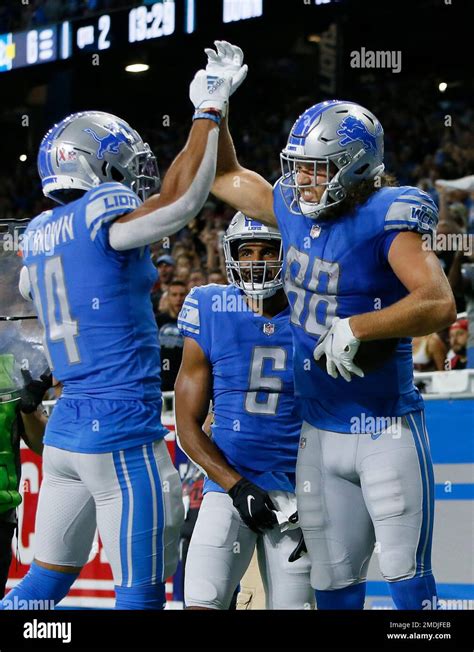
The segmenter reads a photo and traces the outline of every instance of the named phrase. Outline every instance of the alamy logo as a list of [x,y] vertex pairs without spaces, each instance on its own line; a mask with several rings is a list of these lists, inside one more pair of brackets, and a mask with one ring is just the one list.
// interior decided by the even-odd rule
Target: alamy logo
[[350,53],[351,58],[350,65],[353,68],[391,68],[393,73],[401,73],[401,63],[402,55],[401,51],[386,51],[376,50],[378,51],[367,50],[364,46],[358,51],[355,50]]
[[130,143],[131,138],[127,135],[115,125],[110,124],[104,128],[111,130],[105,137],[101,138],[98,135],[93,129],[87,128],[83,130],[85,132],[91,135],[99,145],[97,152],[97,158],[103,160],[105,153],[118,154],[121,143]]
[[25,622],[24,627],[23,635],[25,639],[61,639],[63,643],[71,643],[72,631],[71,633],[72,626],[70,622],[45,622],[34,619],[30,622]]
[[383,435],[387,435],[394,439],[399,439],[402,434],[402,418],[398,416],[391,417],[387,416],[378,416],[368,415],[362,412],[360,415],[351,417],[350,424],[351,422],[350,432],[353,434],[370,434],[372,440],[376,440]]
[[262,297],[256,297],[252,303],[251,307],[246,300],[245,295],[231,291],[223,291],[212,295],[211,308],[212,312],[219,312],[235,313],[248,312],[263,315],[263,301]]
[[422,601],[422,610],[474,610],[474,600],[470,599],[440,599],[436,596],[433,596],[432,599],[426,599]]
[[452,233],[446,234],[438,233],[435,235],[428,233],[422,235],[422,249],[432,251],[452,251],[450,252],[462,251],[467,256],[472,256],[474,252],[474,235],[470,234],[456,234]]
[[357,141],[362,141],[365,150],[369,150],[376,151],[376,135],[372,135],[362,121],[350,115],[343,119],[339,128],[336,133],[343,138],[338,142],[342,147],[352,142]]
[[2,601],[2,606],[4,610],[55,610],[55,604],[54,600],[48,600],[40,599],[36,600],[26,599],[21,599],[16,595],[9,599],[8,594]]

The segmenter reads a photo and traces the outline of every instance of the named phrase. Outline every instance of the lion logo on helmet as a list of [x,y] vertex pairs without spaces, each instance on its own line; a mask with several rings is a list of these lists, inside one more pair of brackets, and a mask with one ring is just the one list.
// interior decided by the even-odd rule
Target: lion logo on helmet
[[115,124],[110,124],[105,127],[111,131],[105,137],[101,138],[98,135],[93,129],[89,128],[84,129],[84,132],[89,134],[100,144],[97,152],[97,158],[101,160],[106,153],[118,154],[121,143],[130,143],[132,138],[128,135]]
[[351,142],[358,141],[362,142],[365,150],[371,150],[375,152],[377,150],[376,137],[378,135],[379,131],[374,135],[370,133],[364,123],[358,118],[349,115],[345,117],[336,133],[343,138],[338,142],[343,147]]

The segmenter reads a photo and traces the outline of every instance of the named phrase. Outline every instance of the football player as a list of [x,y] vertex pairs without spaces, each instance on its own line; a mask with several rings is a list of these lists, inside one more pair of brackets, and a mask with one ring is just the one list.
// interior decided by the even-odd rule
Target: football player
[[[363,609],[367,568],[375,543],[379,564],[397,609],[419,609],[437,593],[430,560],[433,527],[434,497],[433,475],[422,398],[413,383],[410,338],[435,332],[448,326],[456,317],[454,297],[436,256],[427,245],[437,226],[437,207],[428,195],[414,187],[399,187],[383,168],[383,126],[369,110],[353,102],[330,100],[312,106],[296,120],[281,156],[282,176],[273,187],[258,174],[239,165],[227,125],[220,129],[215,195],[251,217],[281,231],[285,255],[284,282],[290,305],[295,351],[295,387],[303,421],[297,470],[297,497],[301,525],[312,564],[311,575],[319,609]],[[208,49],[208,71],[230,77],[242,64],[241,51],[225,42],[216,42],[218,52]],[[397,345],[392,355],[374,361],[375,369],[365,372],[354,359],[375,339],[385,351],[388,339]]]
[[[185,337],[183,361],[175,386],[177,435],[184,450],[206,473],[204,496],[188,552],[185,576],[185,605],[194,609],[228,609],[233,595],[249,564],[256,546],[268,609],[310,609],[314,600],[309,574],[309,560],[303,558],[293,564],[288,559],[300,536],[296,512],[295,469],[301,423],[295,408],[292,368],[292,344],[288,303],[282,288],[281,235],[277,232],[237,212],[224,237],[225,262],[230,285],[210,285],[194,288],[187,297],[177,322]],[[210,439],[202,429],[212,397],[214,420]]]
[[97,525],[114,578],[117,609],[162,609],[165,602],[165,579],[173,573],[177,564],[179,533],[183,518],[180,480],[167,451],[161,419],[160,364],[158,334],[149,293],[156,279],[148,245],[179,230],[193,218],[205,202],[214,176],[219,125],[227,106],[230,82],[199,70],[190,86],[190,96],[196,110],[188,142],[168,171],[159,194],[159,176],[155,157],[136,131],[123,120],[107,113],[89,111],[73,114],[54,126],[45,136],[39,148],[38,165],[44,193],[61,205],[38,216],[29,225],[23,241],[24,264],[19,286],[24,297],[31,297],[44,328],[44,342],[55,377],[63,384],[63,392],[48,423],[44,442],[43,475],[36,520],[35,558],[26,577],[12,591],[9,600],[48,599],[57,603],[65,596],[87,560]]

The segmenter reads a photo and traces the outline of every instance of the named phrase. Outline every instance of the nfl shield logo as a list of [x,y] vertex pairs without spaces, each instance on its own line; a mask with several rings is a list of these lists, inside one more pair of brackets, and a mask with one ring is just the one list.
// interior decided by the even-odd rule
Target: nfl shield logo
[[316,224],[312,226],[310,233],[310,237],[314,239],[319,237],[319,236],[321,232],[321,226]]
[[301,437],[300,442],[300,448],[303,449],[305,448],[306,444],[306,439],[305,437]]
[[274,334],[275,330],[275,325],[272,323],[265,323],[263,326],[263,331],[265,335],[270,336]]

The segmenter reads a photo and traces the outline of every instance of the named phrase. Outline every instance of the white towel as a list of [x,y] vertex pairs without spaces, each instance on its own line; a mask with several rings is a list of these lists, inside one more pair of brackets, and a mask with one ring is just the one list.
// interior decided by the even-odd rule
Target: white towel
[[290,492],[278,491],[269,491],[268,493],[273,503],[277,508],[275,512],[281,531],[284,532],[288,530],[297,529],[299,526],[298,521],[294,522],[295,516],[297,512],[296,495]]
[[470,175],[465,177],[453,180],[444,180],[440,179],[435,182],[442,186],[450,189],[454,189],[461,190],[467,192],[474,192],[474,175]]

